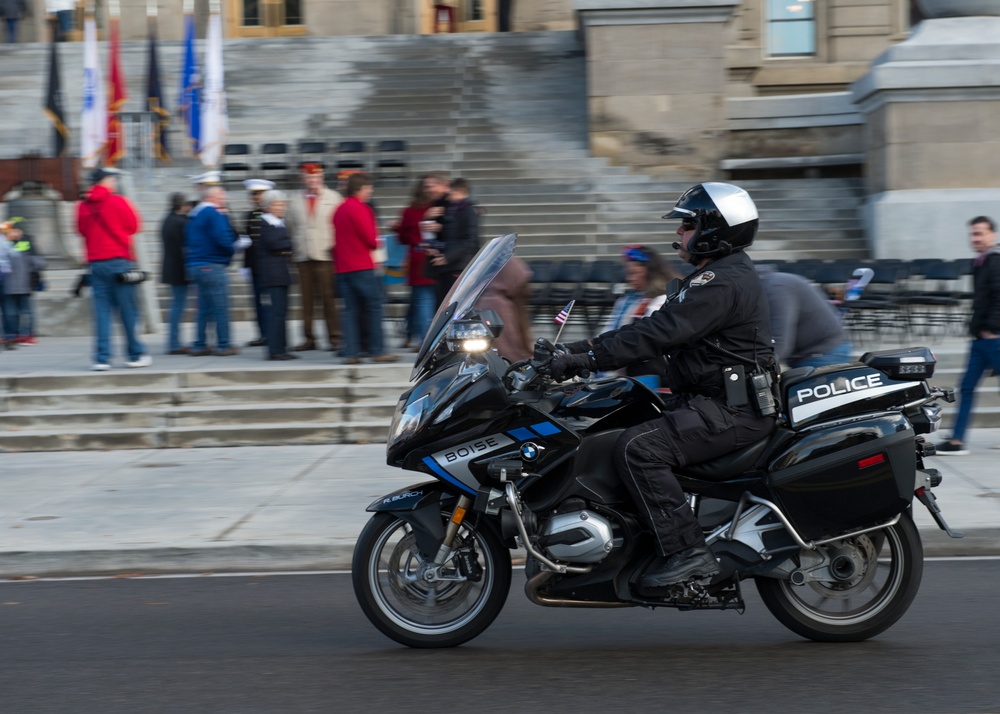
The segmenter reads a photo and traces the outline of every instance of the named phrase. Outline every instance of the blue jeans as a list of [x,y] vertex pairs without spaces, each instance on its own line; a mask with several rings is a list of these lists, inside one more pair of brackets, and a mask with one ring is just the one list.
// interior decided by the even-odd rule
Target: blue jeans
[[411,306],[409,332],[410,338],[416,340],[418,347],[426,335],[436,310],[436,293],[434,285],[426,285],[422,286],[411,286]]
[[180,324],[186,308],[189,286],[185,285],[171,285],[171,300],[169,316],[168,351],[180,349],[183,345],[180,335]]
[[345,306],[343,327],[344,341],[342,355],[346,358],[356,358],[360,351],[360,333],[362,321],[367,325],[367,332],[369,351],[372,357],[383,354],[382,310],[383,296],[381,284],[373,269],[339,274],[337,280]]
[[120,317],[126,341],[128,359],[133,362],[145,353],[145,348],[136,335],[137,312],[136,301],[136,285],[119,283],[116,276],[120,273],[137,268],[133,262],[123,259],[110,259],[90,263],[96,339],[94,363],[109,364],[111,356],[111,322],[112,310],[116,310]]
[[854,361],[852,343],[848,340],[843,342],[831,351],[825,354],[815,356],[795,364],[790,364],[792,368],[803,367],[820,367],[838,364],[848,363]]
[[959,409],[952,435],[953,440],[963,442],[965,433],[968,427],[975,401],[975,390],[979,381],[986,370],[991,368],[995,373],[1000,374],[1000,338],[985,339],[976,337],[971,343],[966,372],[962,379],[960,389]]
[[200,264],[187,267],[188,277],[198,287],[198,307],[196,340],[193,345],[194,350],[204,350],[207,346],[206,342],[208,325],[214,321],[217,335],[217,349],[224,350],[231,348],[230,335],[228,293],[228,279],[225,265],[217,264]]
[[31,294],[3,295],[4,307],[3,311],[4,317],[4,323],[3,330],[7,338],[12,338],[20,336],[29,336],[34,334],[33,311],[32,307]]

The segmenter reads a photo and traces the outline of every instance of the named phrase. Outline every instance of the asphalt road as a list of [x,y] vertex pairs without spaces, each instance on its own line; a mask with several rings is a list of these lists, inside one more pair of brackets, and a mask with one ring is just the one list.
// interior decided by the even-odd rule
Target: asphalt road
[[909,613],[889,631],[863,644],[834,645],[805,642],[783,628],[765,609],[752,586],[746,588],[747,613],[547,609],[532,605],[520,594],[524,576],[518,571],[505,611],[485,634],[463,647],[423,652],[400,647],[376,632],[358,609],[348,575],[135,579],[0,583],[0,712],[103,714],[167,712],[292,714],[302,712],[663,712],[950,712],[1000,712],[1000,629],[997,612],[1000,560],[927,562],[922,589]]

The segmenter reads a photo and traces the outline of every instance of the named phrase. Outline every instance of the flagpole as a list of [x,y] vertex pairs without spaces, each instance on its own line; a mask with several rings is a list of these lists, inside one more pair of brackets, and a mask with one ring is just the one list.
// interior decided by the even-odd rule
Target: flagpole
[[183,0],[184,24],[184,47],[181,77],[181,89],[177,112],[186,125],[185,138],[192,158],[197,158],[200,151],[200,79],[195,50],[194,0]]

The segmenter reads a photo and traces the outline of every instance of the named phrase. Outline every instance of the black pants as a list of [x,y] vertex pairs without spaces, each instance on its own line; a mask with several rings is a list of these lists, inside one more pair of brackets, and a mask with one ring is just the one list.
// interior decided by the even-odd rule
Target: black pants
[[640,513],[655,534],[662,556],[667,557],[693,545],[704,545],[704,535],[679,483],[673,472],[674,468],[705,461],[724,455],[768,436],[776,426],[774,418],[731,410],[721,402],[695,396],[686,403],[679,399],[669,406],[674,407],[658,419],[627,429],[617,441],[614,454],[616,470],[639,507]]
[[267,313],[268,322],[265,335],[267,342],[267,352],[269,356],[287,354],[287,332],[286,323],[288,304],[288,286],[273,286],[263,288],[270,304]]

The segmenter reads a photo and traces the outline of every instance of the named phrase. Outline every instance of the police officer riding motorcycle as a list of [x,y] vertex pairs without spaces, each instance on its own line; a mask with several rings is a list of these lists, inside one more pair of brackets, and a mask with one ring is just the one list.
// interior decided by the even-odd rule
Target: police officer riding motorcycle
[[674,247],[696,269],[670,291],[666,304],[653,315],[597,337],[565,346],[552,360],[552,375],[557,381],[586,371],[617,369],[632,363],[659,357],[668,359],[667,384],[671,392],[663,416],[625,430],[615,445],[615,467],[654,533],[661,557],[641,578],[642,591],[652,595],[686,580],[710,577],[720,569],[672,469],[726,454],[768,436],[774,429],[776,412],[770,389],[775,367],[765,291],[745,250],[753,243],[759,221],[756,207],[746,190],[726,183],[702,183],[687,190],[664,218],[682,220]]

